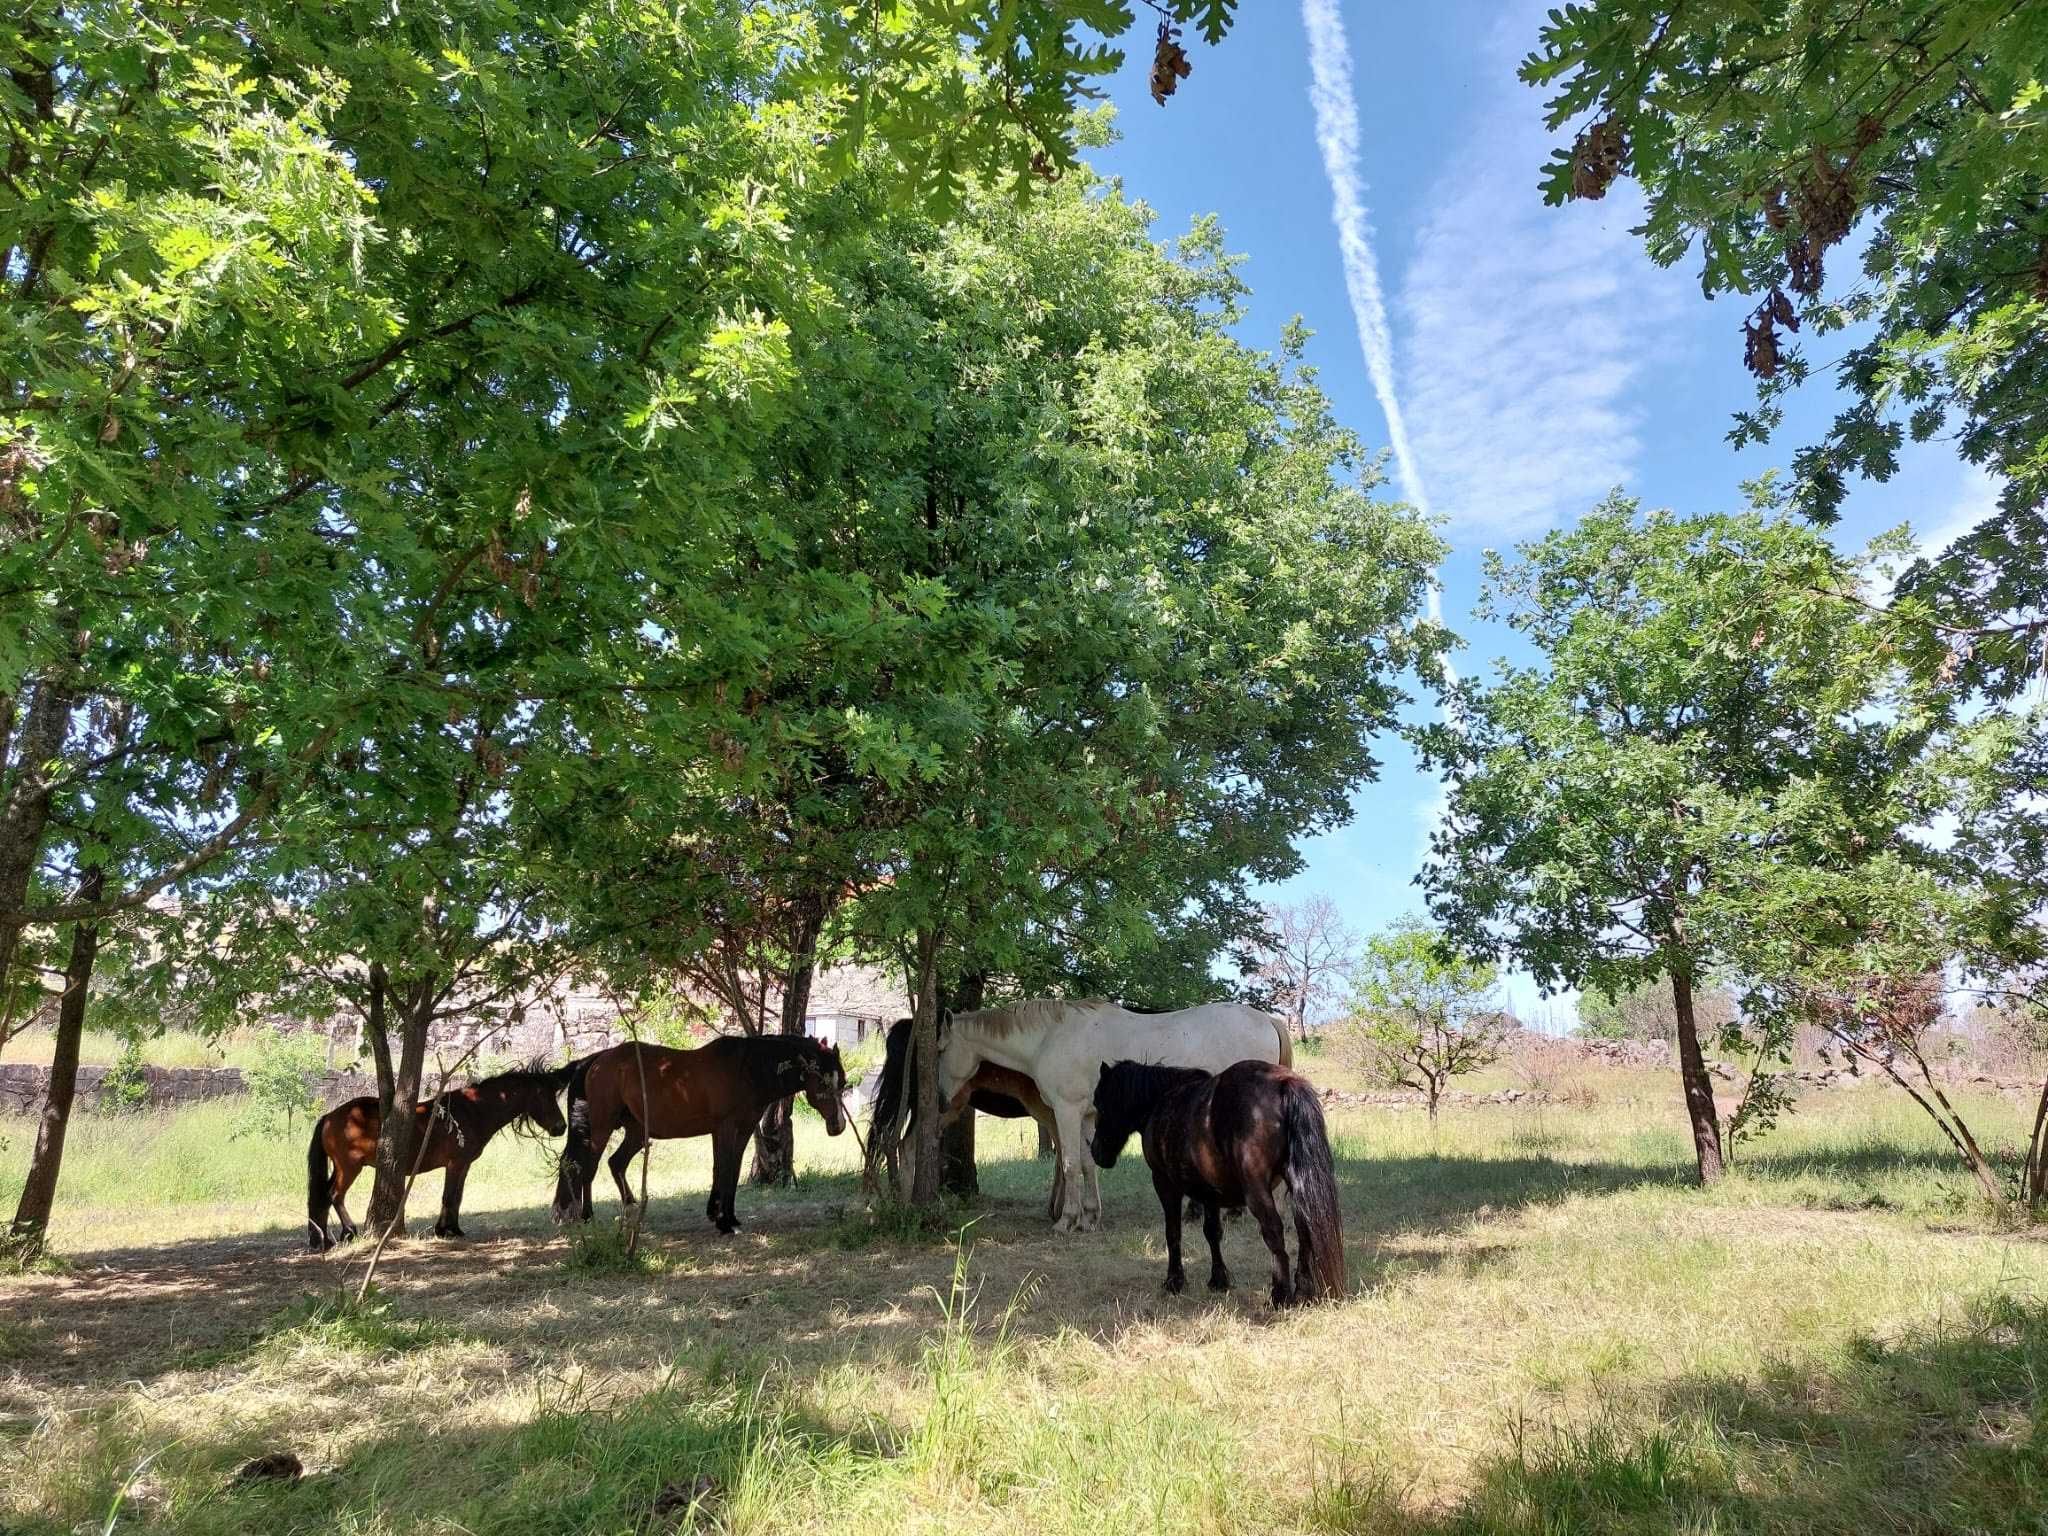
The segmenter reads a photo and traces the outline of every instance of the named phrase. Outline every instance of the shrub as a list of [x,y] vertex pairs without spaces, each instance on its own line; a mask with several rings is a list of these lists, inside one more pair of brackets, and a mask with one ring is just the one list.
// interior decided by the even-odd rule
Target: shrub
[[235,1135],[280,1132],[289,1137],[295,1115],[314,1116],[319,1108],[314,1086],[324,1066],[324,1046],[312,1035],[272,1033],[261,1043],[255,1060],[243,1075],[253,1106],[253,1116]]
[[126,1039],[120,1056],[101,1079],[97,1106],[105,1113],[116,1114],[138,1110],[146,1106],[151,1096],[151,1088],[146,1073],[140,1037],[130,1035]]

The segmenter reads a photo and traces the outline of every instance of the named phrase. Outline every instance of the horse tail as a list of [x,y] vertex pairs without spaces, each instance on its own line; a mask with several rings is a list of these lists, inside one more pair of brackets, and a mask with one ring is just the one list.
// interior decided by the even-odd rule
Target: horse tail
[[1290,1075],[1282,1086],[1281,1124],[1287,1151],[1286,1180],[1294,1212],[1306,1225],[1311,1242],[1314,1274],[1321,1295],[1340,1299],[1348,1289],[1339,1205],[1333,1160],[1318,1095],[1305,1079]]
[[899,1129],[899,1118],[904,1107],[913,1020],[903,1019],[891,1025],[885,1037],[885,1053],[873,1100],[870,1123],[870,1138],[878,1145],[882,1143],[884,1131],[892,1133]]
[[309,1237],[312,1247],[323,1247],[331,1201],[330,1164],[325,1150],[323,1135],[327,1116],[323,1114],[315,1119],[312,1126],[307,1155],[307,1214]]
[[558,1160],[558,1178],[552,1209],[553,1218],[558,1224],[573,1219],[580,1214],[586,1161],[594,1177],[596,1158],[592,1146],[587,1077],[590,1066],[595,1059],[594,1055],[571,1062],[568,1067],[566,1106],[567,1136]]
[[1291,1032],[1285,1019],[1269,1013],[1266,1017],[1275,1029],[1279,1044],[1278,1064],[1284,1068],[1291,1068],[1294,1060],[1294,1045]]

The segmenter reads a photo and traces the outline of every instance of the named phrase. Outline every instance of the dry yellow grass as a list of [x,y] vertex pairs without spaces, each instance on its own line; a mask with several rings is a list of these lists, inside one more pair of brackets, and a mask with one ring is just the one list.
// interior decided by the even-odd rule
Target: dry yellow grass
[[[852,1174],[853,1144],[800,1121],[801,1187],[785,1196],[740,1192],[741,1236],[721,1241],[703,1220],[703,1143],[657,1148],[651,1263],[638,1271],[579,1265],[545,1218],[545,1148],[496,1143],[469,1182],[468,1244],[405,1241],[388,1256],[381,1304],[362,1313],[308,1310],[359,1270],[362,1255],[301,1253],[297,1149],[280,1142],[221,1143],[208,1111],[89,1128],[54,1237],[70,1268],[0,1282],[0,1527],[55,1532],[102,1520],[124,1486],[120,1527],[205,1532],[1161,1530],[1165,1531],[2034,1529],[2041,1466],[2034,1365],[2048,1381],[2048,1247],[1990,1220],[1909,1105],[1863,1089],[1817,1099],[1709,1194],[1686,1187],[1676,1106],[1660,1078],[1610,1072],[1593,1110],[1490,1107],[1450,1111],[1435,1149],[1420,1114],[1356,1110],[1334,1116],[1353,1289],[1345,1303],[1275,1317],[1263,1301],[1263,1252],[1248,1222],[1226,1237],[1238,1293],[1165,1298],[1157,1208],[1134,1158],[1104,1177],[1106,1231],[1061,1237],[1038,1216],[1046,1168],[1029,1157],[1023,1128],[983,1123],[984,1199],[960,1243],[868,1222]],[[286,1447],[316,1471],[296,1488],[223,1491],[241,1460]],[[1974,1105],[1987,1135],[2016,1135],[2015,1111]],[[18,1134],[0,1162],[0,1196],[20,1165]]]

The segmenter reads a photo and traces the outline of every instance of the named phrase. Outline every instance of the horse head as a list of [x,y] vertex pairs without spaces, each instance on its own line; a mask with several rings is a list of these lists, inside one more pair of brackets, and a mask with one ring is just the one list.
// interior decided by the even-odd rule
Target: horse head
[[820,1114],[830,1135],[837,1136],[847,1127],[844,1097],[846,1090],[846,1076],[839,1049],[820,1040],[807,1037],[805,1043],[810,1049],[801,1055],[802,1089],[807,1102]]
[[1096,1113],[1096,1126],[1090,1141],[1090,1156],[1097,1165],[1106,1169],[1114,1167],[1129,1138],[1139,1127],[1149,1106],[1134,1102],[1129,1081],[1131,1074],[1123,1070],[1135,1064],[1120,1061],[1115,1068],[1105,1063],[1100,1068],[1093,1101]]
[[572,1067],[566,1066],[554,1070],[537,1073],[535,1091],[522,1110],[523,1116],[549,1138],[565,1135],[569,1127],[556,1097],[567,1085]]

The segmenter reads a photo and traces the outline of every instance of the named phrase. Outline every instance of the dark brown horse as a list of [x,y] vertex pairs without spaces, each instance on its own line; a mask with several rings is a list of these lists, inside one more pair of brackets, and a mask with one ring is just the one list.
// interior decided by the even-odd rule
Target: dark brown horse
[[[418,1170],[446,1169],[441,1212],[433,1230],[436,1236],[460,1237],[459,1210],[466,1174],[492,1136],[513,1120],[525,1118],[550,1137],[563,1134],[567,1126],[556,1101],[573,1068],[568,1066],[550,1069],[533,1067],[502,1073],[441,1095],[437,1100],[416,1106],[416,1134],[429,1137]],[[367,1096],[350,1100],[324,1113],[314,1124],[308,1147],[308,1246],[316,1252],[333,1246],[326,1226],[330,1205],[339,1217],[343,1242],[357,1237],[357,1229],[345,1206],[345,1195],[362,1168],[374,1162],[382,1122],[378,1098]]]
[[[1221,1210],[1248,1206],[1273,1257],[1272,1301],[1276,1307],[1311,1299],[1318,1293],[1339,1298],[1347,1286],[1334,1168],[1318,1096],[1310,1082],[1284,1067],[1247,1059],[1216,1073],[1124,1061],[1102,1067],[1094,1100],[1098,1123],[1089,1149],[1100,1167],[1112,1168],[1129,1136],[1138,1131],[1164,1214],[1169,1263],[1165,1289],[1177,1295],[1186,1285],[1181,1260],[1182,1196],[1203,1205],[1203,1230],[1213,1256],[1209,1288],[1227,1291],[1231,1279],[1221,1253]],[[1274,1192],[1286,1183],[1301,1251],[1291,1284],[1284,1230]]]
[[719,1038],[693,1051],[625,1042],[577,1062],[568,1085],[569,1136],[563,1152],[553,1210],[557,1222],[592,1215],[592,1191],[598,1160],[614,1132],[623,1127],[626,1136],[609,1163],[623,1203],[634,1203],[626,1172],[645,1140],[713,1136],[713,1183],[705,1214],[723,1234],[738,1231],[733,1199],[742,1155],[768,1105],[801,1091],[835,1137],[845,1129],[845,1074],[838,1050],[807,1037],[777,1036]]

